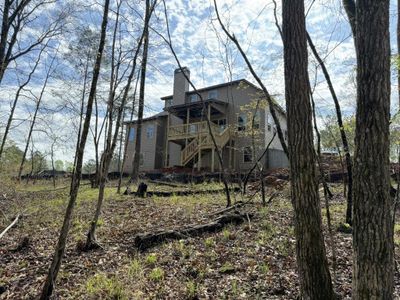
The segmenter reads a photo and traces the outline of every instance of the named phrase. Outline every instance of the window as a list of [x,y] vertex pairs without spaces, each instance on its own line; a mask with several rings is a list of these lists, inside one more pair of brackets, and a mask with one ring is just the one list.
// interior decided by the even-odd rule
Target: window
[[219,127],[222,132],[226,127],[226,119],[218,119],[220,120],[216,120],[215,122]]
[[154,125],[149,125],[147,126],[146,135],[148,139],[152,139],[154,135]]
[[217,90],[210,90],[208,93],[208,99],[216,99],[218,98],[218,94]]
[[246,116],[243,114],[242,114],[238,116],[238,131],[245,131],[246,127]]
[[253,130],[254,129],[259,129],[260,127],[260,111],[257,111],[254,116]]
[[198,95],[197,94],[193,94],[189,96],[190,100],[191,103],[199,101],[198,100]]
[[167,99],[165,103],[166,103],[165,106],[168,107],[173,105],[173,99],[171,98],[169,99]]
[[272,117],[269,113],[265,115],[267,116],[266,118],[267,120],[266,119],[267,123],[267,130],[270,131],[272,130],[273,121]]
[[132,142],[134,140],[135,134],[135,128],[131,127],[130,127],[128,139],[129,142]]
[[251,147],[245,147],[243,151],[243,162],[252,162],[253,160],[252,150]]

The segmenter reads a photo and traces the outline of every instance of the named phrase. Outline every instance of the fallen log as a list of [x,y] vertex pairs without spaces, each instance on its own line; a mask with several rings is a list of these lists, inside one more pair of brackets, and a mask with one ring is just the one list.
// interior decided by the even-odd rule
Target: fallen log
[[18,214],[12,223],[0,233],[0,239],[3,238],[4,235],[17,223],[20,217],[20,214]]
[[[145,195],[148,197],[156,196],[160,197],[181,196],[186,196],[204,194],[216,194],[223,193],[226,191],[223,189],[219,189],[217,190],[197,190],[175,191],[168,192],[158,191],[146,191]],[[124,195],[128,194],[135,195],[141,197],[142,197],[140,193],[136,192],[129,192],[129,191]],[[238,188],[231,188],[228,190],[235,192],[239,192],[240,188],[236,187]]]
[[233,224],[237,225],[242,223],[248,220],[252,215],[250,214],[240,214],[236,213],[234,214],[226,214],[219,217],[209,223],[184,227],[179,229],[166,230],[149,233],[145,233],[136,235],[134,239],[134,246],[142,251],[171,240],[177,240],[184,239],[201,235],[205,233],[209,233],[221,231],[225,226],[229,224]]

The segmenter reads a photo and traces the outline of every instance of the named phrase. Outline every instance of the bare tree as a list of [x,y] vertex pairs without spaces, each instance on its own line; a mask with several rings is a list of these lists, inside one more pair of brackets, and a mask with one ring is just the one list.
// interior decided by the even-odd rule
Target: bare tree
[[354,166],[353,250],[353,299],[393,299],[394,271],[393,251],[394,247],[393,236],[393,200],[390,196],[389,153],[390,88],[390,63],[389,0],[356,0],[355,38],[357,55],[357,100]]
[[14,113],[17,106],[17,104],[20,98],[21,93],[24,89],[29,83],[39,64],[43,52],[46,48],[47,44],[46,45],[42,47],[36,60],[32,69],[28,75],[26,80],[21,84],[20,84],[18,88],[12,104],[10,114],[8,118],[7,122],[2,138],[2,143],[0,147],[0,161],[2,160],[1,159],[8,135],[14,117]]
[[67,238],[71,223],[72,215],[76,201],[79,189],[81,177],[84,152],[89,128],[92,111],[92,108],[97,86],[105,43],[108,19],[110,0],[105,0],[101,28],[101,32],[98,50],[95,63],[93,70],[93,76],[89,95],[88,99],[85,119],[82,130],[79,146],[76,152],[76,166],[72,177],[70,191],[70,197],[60,234],[48,273],[40,298],[42,300],[48,300],[53,292],[54,286],[65,250]]
[[135,146],[134,156],[132,166],[132,172],[129,184],[133,182],[137,181],[139,173],[140,161],[141,141],[142,125],[144,106],[145,87],[146,73],[148,55],[149,39],[149,30],[148,26],[151,15],[151,7],[155,4],[155,0],[153,0],[154,4],[151,4],[150,0],[146,0],[145,24],[147,24],[144,29],[143,40],[143,49],[141,66],[140,79],[139,95],[138,104],[138,117],[136,127],[137,136]]
[[46,76],[41,90],[39,95],[36,99],[36,101],[35,110],[32,118],[30,127],[29,129],[25,147],[21,162],[19,169],[18,176],[19,181],[21,181],[21,177],[26,157],[27,152],[29,147],[29,144],[36,122],[37,115],[39,111],[47,85],[53,71],[53,64],[54,64],[57,53],[58,52],[56,52],[53,57],[48,68]]
[[2,20],[0,36],[0,82],[1,84],[5,72],[10,63],[18,58],[27,54],[36,48],[46,40],[57,35],[61,32],[65,18],[68,14],[67,10],[60,13],[56,20],[47,26],[44,26],[43,30],[34,41],[30,42],[22,48],[20,46],[22,43],[17,39],[21,37],[21,33],[29,30],[28,28],[32,25],[32,21],[36,18],[35,14],[39,13],[40,9],[44,6],[52,4],[56,2],[55,0],[23,0],[19,1],[11,0],[5,0],[2,9]]
[[[118,108],[116,108],[115,89],[114,88],[113,83],[110,83],[110,90],[108,102],[108,110],[109,126],[107,132],[107,136],[105,144],[105,150],[101,157],[99,173],[99,189],[98,200],[96,210],[87,235],[87,239],[84,248],[88,250],[99,247],[96,237],[96,230],[101,211],[103,201],[106,181],[110,165],[115,149],[125,106],[130,88],[136,69],[136,63],[142,43],[143,43],[150,19],[155,6],[155,1],[151,4],[148,0],[146,3],[146,16],[142,35],[136,48],[131,69],[123,94],[121,102]],[[116,113],[115,128],[113,133],[114,114],[111,112],[116,109]],[[118,26],[119,8],[117,9],[116,26]],[[114,72],[112,67],[111,73],[111,77],[117,76]],[[118,67],[116,67],[116,72],[118,72]],[[114,32],[114,41],[115,39],[115,30]]]
[[335,299],[327,260],[323,236],[319,194],[316,174],[312,124],[312,114],[310,100],[310,87],[308,73],[308,60],[304,5],[304,1],[283,0],[283,5],[282,9],[285,79],[286,105],[288,120],[289,153],[292,203],[294,207],[294,219],[295,227],[297,260],[300,282],[301,299]]

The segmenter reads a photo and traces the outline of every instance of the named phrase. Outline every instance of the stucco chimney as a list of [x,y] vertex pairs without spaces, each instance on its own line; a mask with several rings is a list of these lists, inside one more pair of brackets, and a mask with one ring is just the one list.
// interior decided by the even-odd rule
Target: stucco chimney
[[183,71],[190,80],[190,71],[187,67],[183,67],[182,70],[179,68],[174,71],[174,77],[173,98],[173,105],[177,105],[184,104],[185,102],[185,98],[186,92],[190,91],[189,90],[189,83],[184,74],[183,75]]

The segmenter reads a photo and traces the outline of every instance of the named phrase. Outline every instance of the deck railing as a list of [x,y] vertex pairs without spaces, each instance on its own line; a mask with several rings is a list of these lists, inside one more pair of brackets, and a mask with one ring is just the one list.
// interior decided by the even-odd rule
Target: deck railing
[[[208,134],[209,132],[208,126],[206,121],[201,121],[203,122],[198,122],[185,124],[173,125],[169,126],[168,134],[168,138],[171,139],[176,139],[193,138],[198,136],[202,134]],[[211,127],[213,132],[217,134],[222,132],[224,129],[217,125],[212,122],[210,122]]]

